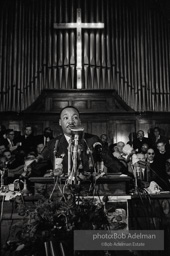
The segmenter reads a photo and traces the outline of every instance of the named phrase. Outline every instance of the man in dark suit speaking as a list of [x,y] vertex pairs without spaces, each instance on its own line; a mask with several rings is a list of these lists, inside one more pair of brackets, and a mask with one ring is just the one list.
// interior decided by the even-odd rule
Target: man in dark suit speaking
[[[51,164],[51,168],[54,170],[55,169],[54,165],[55,163],[54,158],[62,159],[62,170],[64,174],[68,174],[68,151],[69,141],[72,136],[72,131],[77,128],[81,126],[81,122],[78,109],[71,106],[67,106],[61,110],[60,115],[59,124],[61,127],[63,133],[56,138],[51,140],[44,149],[42,153],[43,161],[48,161],[49,165]],[[81,167],[84,171],[88,171],[91,167],[92,162],[94,164],[98,160],[98,156],[103,161],[105,166],[107,167],[109,172],[117,173],[124,171],[125,166],[119,160],[115,158],[111,155],[109,155],[107,148],[104,148],[98,136],[86,133],[84,133],[83,138],[80,142],[79,149],[79,161],[81,158]],[[33,168],[31,173],[36,176],[40,176],[40,172]],[[94,157],[91,164],[91,154]],[[41,172],[41,176],[45,173]]]

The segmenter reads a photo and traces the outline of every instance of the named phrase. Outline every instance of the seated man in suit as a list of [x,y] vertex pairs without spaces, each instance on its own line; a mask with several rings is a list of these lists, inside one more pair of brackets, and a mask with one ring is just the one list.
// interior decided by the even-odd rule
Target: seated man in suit
[[[59,124],[61,127],[63,133],[56,138],[51,140],[44,149],[42,153],[43,161],[49,162],[46,168],[50,168],[54,169],[54,153],[56,158],[62,160],[62,172],[67,175],[68,171],[68,151],[69,141],[72,135],[72,129],[80,127],[81,121],[79,116],[79,112],[76,108],[71,106],[67,106],[61,110],[60,115]],[[93,163],[93,160],[90,159],[92,155],[95,163],[98,159],[99,152],[100,150],[100,157],[108,169],[108,172],[118,173],[124,171],[125,167],[120,161],[108,153],[108,149],[103,147],[100,140],[97,136],[90,134],[84,133],[83,139],[80,144],[81,144],[79,151],[79,158],[81,158],[82,165],[83,171],[88,171]],[[40,162],[32,166],[32,176],[43,176],[45,170],[39,169],[37,168],[42,164],[41,160]],[[100,149],[97,149],[98,145]]]
[[137,138],[135,140],[134,138],[133,144],[133,148],[134,148],[136,152],[141,152],[141,148],[143,144],[148,144],[146,145],[150,146],[150,140],[148,138],[144,137],[144,131],[142,130],[138,130],[137,134]]
[[153,130],[153,135],[151,132],[151,136],[152,146],[154,149],[157,149],[157,142],[161,140],[162,141],[164,141],[164,143],[169,144],[168,141],[168,139],[164,136],[161,134],[161,129],[158,127],[154,127]]
[[6,139],[4,139],[4,144],[6,147],[8,149],[12,152],[16,153],[20,145],[20,143],[15,141],[15,131],[12,129],[7,129],[6,132]]
[[24,131],[24,135],[20,136],[18,139],[21,146],[20,145],[20,150],[22,150],[27,154],[32,151],[36,152],[36,145],[35,136],[33,134],[33,126],[29,124],[28,123],[25,127]]
[[3,140],[2,143],[0,140],[0,157],[3,156],[3,152],[7,149]]
[[44,145],[45,147],[46,145],[49,141],[53,139],[53,132],[50,127],[46,127],[44,130],[43,134],[41,135],[37,135],[35,139],[36,141],[36,145],[40,144],[40,143]]

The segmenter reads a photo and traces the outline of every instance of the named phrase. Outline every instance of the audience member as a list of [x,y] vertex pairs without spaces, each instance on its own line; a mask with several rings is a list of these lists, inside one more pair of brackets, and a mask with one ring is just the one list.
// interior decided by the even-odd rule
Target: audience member
[[110,154],[112,154],[112,156],[114,152],[118,152],[117,143],[112,144],[114,143],[110,144],[109,149]]
[[126,143],[133,147],[133,142],[137,137],[135,132],[131,132],[128,137],[129,139],[130,140]]
[[119,142],[118,142],[115,149],[117,150],[114,152],[113,151],[113,156],[119,159],[121,159],[123,155],[123,148],[125,145],[125,143],[121,141]]
[[123,148],[125,145],[125,143],[121,141],[120,140],[117,144],[118,152],[121,154],[123,154]]
[[149,129],[151,130],[150,133],[150,138],[152,147],[156,148],[155,149],[157,148],[157,144],[158,140],[164,141],[167,145],[168,141],[168,139],[163,135],[161,133],[161,129],[158,127],[154,127],[153,129]]
[[43,143],[39,143],[36,148],[36,151],[37,155],[41,155],[42,152],[44,148],[44,144]]
[[22,165],[24,165],[24,155],[19,152],[18,151],[15,155],[13,154],[12,154],[10,150],[6,150],[3,152],[3,156],[7,157],[6,158],[7,167],[10,169],[14,169]]
[[1,124],[0,127],[0,141],[6,137],[4,136],[6,133],[6,127],[5,126]]
[[6,132],[6,139],[4,139],[4,143],[6,147],[7,148],[12,152],[16,151],[21,144],[19,142],[15,142],[15,133],[13,129],[7,129]]
[[6,150],[3,152],[3,156],[5,156],[7,160],[7,162],[11,159],[12,155],[10,150],[6,149],[8,150]]
[[0,166],[2,169],[2,165],[4,167],[6,163],[7,160],[5,156],[1,156],[0,159]]
[[25,126],[24,135],[23,134],[20,138],[21,145],[21,149],[24,150],[25,154],[27,154],[32,151],[36,152],[36,143],[35,138],[33,134],[33,128],[32,126],[28,124],[28,125]]
[[158,140],[157,145],[157,150],[155,151],[156,155],[156,159],[158,163],[158,166],[160,170],[164,170],[165,172],[165,166],[166,160],[170,158],[170,152],[168,148],[166,147],[166,143],[162,140]]
[[137,153],[136,156],[137,154],[137,158],[139,161],[143,161],[144,163],[145,159],[145,154],[141,152],[142,153]]
[[133,172],[136,172],[137,168],[138,166],[139,168],[139,161],[141,161],[145,162],[145,155],[142,153],[136,153],[135,155],[135,152],[132,156],[132,157],[129,163],[128,164],[128,170],[131,174],[132,172],[135,177],[135,173]]
[[1,141],[0,146],[0,156],[2,156],[4,151],[6,150],[6,147],[3,141],[2,143]]
[[103,146],[108,147],[108,138],[107,134],[101,134],[100,138]]
[[145,155],[146,154],[149,147],[150,146],[146,143],[144,143],[143,145],[142,143],[141,152],[141,153]]
[[150,147],[150,142],[148,138],[144,137],[144,132],[143,130],[139,130],[137,133],[137,137],[138,138],[134,139],[133,144],[133,148],[134,148],[136,152],[141,152],[141,148],[144,143],[148,144]]
[[37,146],[39,144],[43,144],[45,147],[49,141],[53,139],[53,132],[50,127],[46,127],[44,130],[43,134],[41,135],[37,135],[35,139],[36,139],[36,142]]

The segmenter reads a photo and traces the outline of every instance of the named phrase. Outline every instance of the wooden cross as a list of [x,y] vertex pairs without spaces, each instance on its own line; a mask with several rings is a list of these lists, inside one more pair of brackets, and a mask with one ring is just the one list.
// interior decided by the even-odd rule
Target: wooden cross
[[82,89],[82,29],[99,29],[104,28],[104,23],[82,23],[81,14],[81,9],[77,9],[77,22],[75,23],[54,23],[54,28],[57,29],[76,29],[77,38],[76,43],[76,61],[77,79],[77,89]]

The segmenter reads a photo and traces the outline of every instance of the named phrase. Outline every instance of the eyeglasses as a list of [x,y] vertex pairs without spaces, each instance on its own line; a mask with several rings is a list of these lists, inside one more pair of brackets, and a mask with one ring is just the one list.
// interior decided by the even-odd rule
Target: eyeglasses
[[155,155],[155,153],[152,153],[148,152],[148,155]]
[[14,134],[10,134],[8,135],[13,135],[14,137]]

